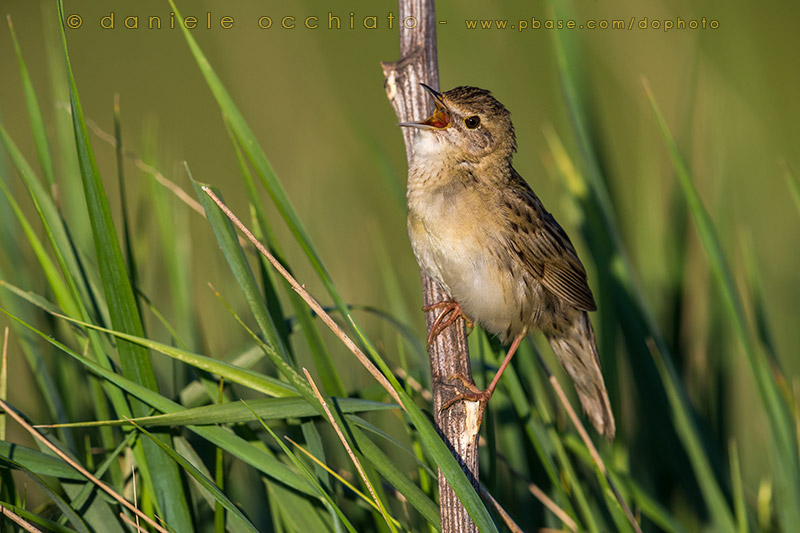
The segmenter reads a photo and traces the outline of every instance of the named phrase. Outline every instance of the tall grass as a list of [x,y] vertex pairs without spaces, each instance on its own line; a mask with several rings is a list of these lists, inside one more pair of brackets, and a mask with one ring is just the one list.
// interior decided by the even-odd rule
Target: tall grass
[[[39,529],[57,531],[123,531],[135,516],[71,465],[78,464],[173,531],[439,531],[435,472],[441,468],[483,532],[507,527],[495,508],[481,500],[431,425],[426,357],[417,315],[403,294],[408,274],[396,266],[377,228],[367,249],[381,271],[363,280],[375,280],[386,299],[357,306],[340,290],[332,264],[349,259],[323,253],[311,228],[321,222],[300,213],[286,187],[292,176],[280,176],[218,69],[190,31],[181,32],[189,50],[185,59],[195,65],[224,119],[205,128],[219,128],[230,144],[213,148],[232,157],[224,180],[187,161],[173,178],[192,185],[183,189],[165,177],[174,162],[161,160],[154,148],[141,155],[128,151],[126,108],[114,106],[114,133],[106,138],[90,133],[63,31],[49,61],[51,81],[69,96],[68,112],[41,97],[9,19],[31,139],[19,138],[0,120],[0,142],[7,157],[0,161],[0,325],[8,326],[8,357],[13,363],[0,390],[9,403],[62,453],[57,457],[6,417],[0,428],[0,505]],[[604,145],[594,124],[591,94],[580,78],[581,46],[567,34],[553,33],[549,45],[568,127],[544,127],[545,164],[567,202],[565,224],[581,232],[601,308],[596,323],[619,431],[614,443],[597,442],[610,477],[646,531],[790,531],[800,520],[797,379],[783,370],[771,318],[775,312],[763,289],[765,265],[752,246],[728,249],[733,231],[718,221],[699,191],[692,161],[704,156],[684,150],[661,110],[658,85],[641,84],[639,118],[661,140],[654,153],[636,155],[667,161],[670,169],[659,175],[675,190],[673,224],[653,239],[673,248],[676,260],[670,305],[654,306],[642,280],[652,277],[632,255]],[[481,480],[487,491],[524,531],[540,528],[633,531],[616,497],[560,406],[536,357],[554,362],[545,341],[531,337],[504,376],[484,422]],[[710,272],[714,299],[703,321],[710,346],[706,376],[721,390],[740,387],[732,366],[741,363],[756,386],[742,389],[761,434],[733,437],[731,398],[719,392],[720,407],[708,410],[699,395],[686,373],[691,347],[699,345],[679,325],[698,315],[690,284],[698,272]],[[276,259],[304,288],[293,287],[231,224],[198,181],[214,182],[217,196],[246,194],[236,213]],[[491,377],[504,350],[478,328],[469,338],[479,381]],[[363,133],[358,156],[372,159],[396,208],[403,198],[393,192],[402,169],[392,169],[379,145]],[[194,290],[190,279],[201,262],[220,264],[221,272],[210,289]],[[71,132],[51,125],[46,118],[52,108],[70,115]],[[201,329],[206,315],[220,317],[220,339]],[[67,193],[81,196],[86,216],[65,207]],[[798,180],[787,165],[789,193],[798,196]],[[136,221],[135,212],[146,209],[152,231]],[[764,463],[771,465],[755,481],[747,472]],[[146,195],[134,185],[133,176],[148,180]],[[26,391],[16,384],[25,382],[22,361],[32,376]],[[142,274],[157,263],[159,282]],[[312,311],[305,289],[324,306]],[[216,244],[209,256],[198,253],[209,240]],[[333,316],[338,337],[320,319]],[[354,354],[369,359],[370,375]],[[762,446],[766,459],[751,452],[753,445]],[[100,153],[116,162],[99,165]],[[742,254],[748,268],[737,268]],[[354,343],[344,351],[341,338]],[[155,132],[145,142],[157,145]]]

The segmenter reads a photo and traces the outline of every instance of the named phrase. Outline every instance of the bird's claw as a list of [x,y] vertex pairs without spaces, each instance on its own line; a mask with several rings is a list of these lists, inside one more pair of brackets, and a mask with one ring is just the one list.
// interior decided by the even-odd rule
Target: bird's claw
[[459,304],[452,300],[446,300],[422,307],[425,312],[440,308],[444,308],[441,313],[437,316],[432,325],[427,340],[427,346],[430,347],[433,343],[434,339],[448,327],[454,323],[461,316],[465,321],[466,327],[471,331],[474,326],[473,322],[463,314],[463,312]]
[[451,381],[456,380],[461,382],[468,391],[454,397],[447,401],[439,410],[440,414],[458,401],[466,401],[477,402],[481,404],[481,413],[484,409],[492,395],[492,391],[479,389],[471,380],[461,373],[456,373],[448,377],[447,381]]

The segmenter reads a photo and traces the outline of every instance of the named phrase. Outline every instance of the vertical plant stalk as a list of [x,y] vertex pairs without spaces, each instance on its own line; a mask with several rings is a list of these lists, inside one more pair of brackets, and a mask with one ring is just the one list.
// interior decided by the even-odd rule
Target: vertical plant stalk
[[[437,61],[434,0],[399,0],[399,12],[396,22],[399,28],[401,58],[395,62],[382,62],[387,95],[400,121],[426,118],[430,110],[430,100],[419,84],[424,83],[434,88],[439,88]],[[460,392],[448,378],[457,373],[472,377],[464,320],[459,320],[439,334],[429,349],[435,426],[474,485],[478,489],[478,431],[477,402],[458,402],[444,411],[440,411],[442,405]],[[443,533],[477,533],[477,528],[440,471],[438,477],[441,524]],[[451,299],[448,294],[423,272],[421,272],[423,299],[425,306]],[[412,157],[412,141],[414,132],[404,127],[403,132],[409,165]],[[431,310],[426,313],[426,327],[430,330],[439,310]]]

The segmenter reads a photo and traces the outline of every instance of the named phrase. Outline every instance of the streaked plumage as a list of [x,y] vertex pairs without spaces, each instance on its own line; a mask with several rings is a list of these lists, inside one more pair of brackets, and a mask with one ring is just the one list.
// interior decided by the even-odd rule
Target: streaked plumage
[[408,230],[414,252],[421,267],[447,290],[464,314],[506,343],[534,329],[544,332],[560,361],[574,382],[582,405],[598,431],[610,437],[614,435],[615,425],[603,379],[593,331],[587,312],[597,309],[585,271],[567,235],[511,164],[516,142],[509,112],[488,91],[472,87],[459,87],[442,94],[430,91],[438,104],[434,116],[423,122],[402,124],[418,128],[408,182]]

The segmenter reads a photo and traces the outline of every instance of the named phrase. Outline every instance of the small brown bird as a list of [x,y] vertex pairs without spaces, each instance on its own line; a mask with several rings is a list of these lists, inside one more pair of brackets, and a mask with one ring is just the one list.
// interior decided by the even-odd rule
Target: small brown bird
[[444,308],[434,324],[429,341],[460,316],[473,320],[505,342],[513,341],[501,367],[484,392],[467,383],[463,376],[456,376],[472,391],[455,398],[480,402],[483,409],[522,339],[534,328],[542,331],[574,384],[581,402],[597,431],[611,439],[615,432],[615,424],[601,370],[593,329],[587,312],[597,310],[584,268],[568,236],[511,164],[517,143],[509,111],[486,90],[464,86],[440,93],[423,84],[434,100],[435,111],[427,120],[400,124],[417,129],[408,184],[408,231],[414,252],[421,267],[448,292],[454,300],[432,306]]

